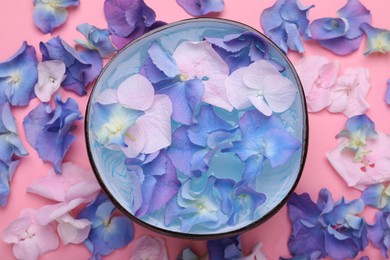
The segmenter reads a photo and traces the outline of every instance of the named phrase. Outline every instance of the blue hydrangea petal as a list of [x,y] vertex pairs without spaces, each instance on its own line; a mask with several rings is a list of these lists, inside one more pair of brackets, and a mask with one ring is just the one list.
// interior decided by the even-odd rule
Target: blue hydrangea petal
[[25,42],[24,41],[21,47],[14,55],[4,62],[0,63],[0,103],[8,101],[12,106],[26,106],[33,97],[35,97],[34,90],[35,82],[36,84],[38,78],[36,53],[34,48]]
[[280,129],[272,129],[264,135],[264,144],[265,142],[264,154],[270,162],[272,167],[277,167],[286,163],[295,152],[301,147],[301,143],[288,132]]
[[298,195],[295,193],[293,193],[288,202],[288,214],[290,219],[292,223],[299,222],[301,218],[302,219],[311,223],[315,224],[317,221],[317,217],[321,212],[317,207],[317,206],[311,199],[309,195],[310,194],[305,193]]
[[103,238],[107,245],[109,247],[114,250],[117,249],[124,247],[132,241],[134,237],[134,230],[132,222],[130,221],[128,217],[124,216],[119,216],[117,217],[113,217],[110,224],[109,223],[109,228],[106,229],[104,234],[104,238]]
[[390,80],[388,80],[387,85],[387,87],[385,95],[385,100],[388,105],[390,105]]
[[308,28],[309,24],[308,15],[308,11],[315,6],[313,5],[306,7],[302,5],[299,1],[295,0],[286,0],[285,4],[281,7],[280,11],[280,15],[284,21],[286,21],[295,24],[303,38],[307,40],[308,39],[310,39],[310,32]]
[[305,227],[298,221],[292,223],[294,232],[290,237],[288,242],[288,246],[290,251],[293,255],[307,255],[317,251],[321,252],[321,257],[325,257],[327,254],[324,247],[325,235],[322,231],[321,227],[315,226],[311,228]]
[[231,194],[236,183],[233,180],[229,179],[217,179],[215,182],[215,186],[216,188],[219,192],[221,196],[221,209],[223,213],[229,216],[232,214],[233,210],[233,203],[232,199]]
[[351,240],[353,239],[347,239],[341,240],[334,236],[328,233],[325,237],[325,247],[327,252],[331,258],[336,259],[341,259],[352,258],[356,257],[356,256],[361,249]]
[[297,51],[300,53],[303,53],[304,51],[302,40],[301,40],[298,28],[295,24],[291,24],[289,23],[285,25],[285,29],[287,37],[287,46],[290,50]]
[[319,41],[320,45],[338,55],[346,55],[351,53],[359,49],[360,46],[363,38],[362,37],[358,37],[354,39],[350,39],[343,37],[339,38],[331,39],[327,40],[323,40]]
[[313,21],[310,25],[310,29],[312,36],[313,39],[320,40],[324,40],[333,39],[339,37],[345,36],[348,31],[349,27],[348,21],[344,18],[321,18]]
[[253,183],[255,178],[259,175],[261,174],[263,167],[263,161],[266,159],[262,156],[254,155],[250,155],[245,161],[245,165],[242,179],[250,183]]
[[224,238],[217,240],[211,240],[207,241],[207,247],[209,255],[210,260],[227,259],[237,259],[243,256],[240,238],[239,236],[233,236],[231,237]]
[[368,55],[372,53],[377,52],[383,53],[390,52],[390,32],[389,30],[376,28],[367,23],[363,23],[362,25],[361,23],[360,29],[366,34],[367,38],[366,49],[364,55]]
[[50,33],[56,28],[63,24],[66,21],[68,14],[67,10],[64,8],[56,8],[50,5],[51,4],[45,4],[39,3],[34,6],[33,17],[34,24],[45,34]]
[[363,23],[371,23],[371,14],[369,10],[358,0],[348,0],[346,4],[340,9],[338,10],[338,14],[339,16],[347,19],[349,24],[349,29],[347,35],[346,33],[346,38],[350,39],[354,39],[357,37],[361,36],[363,33],[361,29],[360,30],[360,25]]
[[261,15],[260,20],[261,18],[261,24],[265,34],[268,35],[272,35],[271,31],[282,26],[283,26],[283,22],[284,22],[280,14],[280,10],[281,8],[285,3],[285,1],[276,1],[273,6],[270,7],[265,9],[264,10]]
[[16,122],[15,124],[15,119],[11,111],[11,110],[10,106],[8,102],[5,102],[0,104],[0,134],[6,134],[11,132],[12,133],[17,133]]
[[346,123],[346,129],[353,134],[357,132],[358,131],[363,132],[363,136],[367,138],[373,137],[377,135],[377,133],[375,129],[375,124],[367,115],[363,114],[364,115],[360,115],[354,116],[348,119]]
[[111,56],[117,49],[113,46],[109,37],[109,31],[105,29],[100,29],[94,26],[93,26],[86,23],[78,25],[76,29],[84,35],[87,41],[83,40],[75,40],[75,42],[84,47],[88,49],[94,50],[98,51],[100,56],[103,58],[107,58]]
[[223,11],[224,7],[224,1],[222,0],[176,0],[177,3],[188,13],[193,16],[200,16],[208,14],[214,12],[219,12]]
[[383,184],[375,184],[377,185],[372,185],[366,188],[362,193],[362,198],[366,205],[372,206],[380,209],[385,207],[388,203],[390,198],[382,196],[385,190],[385,188]]
[[193,80],[187,80],[185,83],[186,99],[192,111],[192,115],[196,111],[203,97],[205,91],[204,86],[201,80],[195,79],[191,79]]
[[231,130],[233,128],[231,124],[219,117],[215,112],[212,106],[206,105],[201,107],[199,115],[197,117],[197,124],[190,126],[188,132],[188,136],[192,143],[200,146],[207,147],[207,142],[209,134],[213,132],[218,130],[227,131]]
[[390,237],[388,221],[390,212],[377,211],[375,218],[376,220],[374,224],[368,226],[368,236],[370,240],[376,248],[380,248],[382,255],[387,258],[389,257],[389,254],[388,254],[390,247],[388,242]]
[[157,43],[154,43],[149,47],[148,52],[149,56],[157,68],[161,71],[168,77],[172,78],[179,74],[179,71],[176,62],[173,58],[172,55],[165,50]]

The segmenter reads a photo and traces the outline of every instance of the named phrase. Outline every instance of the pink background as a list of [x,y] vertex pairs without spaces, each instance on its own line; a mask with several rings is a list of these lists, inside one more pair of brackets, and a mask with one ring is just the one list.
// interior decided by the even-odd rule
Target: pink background
[[[77,25],[87,22],[102,28],[108,27],[103,12],[103,0],[81,0],[80,6],[70,10],[68,21],[51,35],[43,35],[32,23],[32,0],[16,0],[8,1],[2,0],[0,4],[0,61],[4,61],[18,50],[24,40],[37,48],[38,58],[40,60],[39,41],[48,41],[51,37],[59,34],[69,43],[81,36],[75,29]],[[308,192],[315,201],[321,188],[328,188],[337,201],[342,195],[348,200],[360,197],[360,192],[352,188],[348,188],[345,183],[332,168],[325,158],[325,152],[336,146],[335,135],[343,128],[346,118],[343,114],[331,114],[326,111],[309,115],[310,131],[309,150],[302,178],[296,190],[297,193]],[[16,118],[20,136],[30,155],[22,159],[11,185],[11,192],[6,209],[0,208],[0,231],[4,230],[17,217],[23,208],[38,208],[53,202],[25,192],[32,180],[46,175],[51,166],[40,160],[36,152],[26,141],[22,123],[24,116],[39,104],[39,100],[33,99],[28,107],[12,109]],[[390,54],[382,55],[363,56],[365,40],[360,49],[354,54],[344,57],[335,56],[314,42],[304,42],[305,55],[322,55],[331,60],[339,60],[341,64],[341,74],[347,68],[353,66],[363,66],[369,69],[372,86],[367,99],[371,106],[367,113],[375,122],[378,131],[390,133],[390,108],[384,103],[384,96],[387,80],[390,76]],[[263,242],[265,254],[271,259],[277,259],[281,256],[289,257],[287,243],[290,232],[290,225],[287,215],[287,208],[283,207],[275,216],[261,226],[242,235],[244,251],[248,253],[258,240]],[[247,24],[261,31],[259,19],[262,10],[272,5],[275,0],[225,0],[225,10],[218,16]],[[148,5],[156,11],[158,20],[170,22],[191,17],[176,4],[175,0],[144,0]],[[86,168],[90,167],[84,142],[83,123],[78,121],[75,132],[77,139],[65,159]],[[373,14],[373,26],[390,29],[389,2],[385,0],[361,0]],[[336,12],[346,1],[303,0],[304,5],[316,4],[309,14],[309,20],[327,16],[334,16]],[[41,259],[87,259],[90,255],[85,245],[74,245],[60,246],[58,250],[44,255]],[[175,259],[182,249],[189,246],[201,255],[206,253],[206,243],[202,241],[183,240],[165,237],[170,259]],[[109,255],[106,259],[118,259],[129,258],[132,251],[132,243],[130,245]],[[12,246],[5,244],[0,238],[0,259],[13,259]],[[81,111],[84,115],[88,96],[80,97],[63,90],[62,98],[71,97],[78,101]],[[382,259],[379,251],[371,246],[358,256],[368,255],[373,259]],[[135,224],[136,237],[146,234],[163,237]],[[372,223],[375,210],[367,209],[364,213],[368,222]],[[293,62],[302,56],[291,52],[289,56]]]

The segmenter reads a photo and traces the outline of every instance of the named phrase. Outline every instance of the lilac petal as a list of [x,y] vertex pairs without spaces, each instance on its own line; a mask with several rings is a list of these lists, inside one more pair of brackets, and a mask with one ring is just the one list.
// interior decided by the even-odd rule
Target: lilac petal
[[212,12],[222,12],[224,8],[224,1],[222,0],[201,0],[197,1],[191,0],[176,0],[177,3],[188,13],[193,16],[200,16],[208,14]]
[[26,106],[34,96],[34,86],[37,81],[37,62],[35,49],[24,41],[21,47],[14,55],[4,62],[0,63],[0,103],[7,101],[13,106]]
[[145,235],[143,236],[138,238],[134,243],[134,248],[131,255],[130,260],[154,259],[164,260],[168,260],[168,256],[166,248],[164,239],[160,238],[155,238]]
[[363,23],[362,25],[361,23],[360,29],[366,34],[367,38],[366,44],[365,55],[368,55],[375,52],[383,53],[390,52],[390,31],[388,30],[376,28],[367,23]]
[[325,248],[330,257],[335,258],[343,259],[356,257],[356,256],[361,249],[357,247],[355,243],[350,239],[342,240],[337,239],[334,235],[329,234],[325,236]]
[[223,213],[229,216],[232,214],[233,209],[231,193],[232,192],[235,185],[234,181],[230,179],[217,179],[215,183],[216,188],[219,192],[221,196],[221,209]]
[[378,211],[376,214],[376,220],[374,224],[368,226],[368,236],[370,240],[376,248],[380,248],[381,252],[384,257],[388,258],[388,251],[390,247],[389,246],[388,242],[389,236],[388,231],[387,231],[389,227],[388,223],[389,213],[387,212]]
[[127,79],[118,86],[117,93],[117,97],[120,104],[128,108],[136,110],[140,110],[144,111],[151,107],[153,103],[154,95],[154,89],[151,83],[144,77],[138,74],[135,74]]
[[301,147],[301,143],[296,139],[289,133],[280,129],[272,129],[264,135],[265,151],[265,155],[270,161],[272,168],[277,167],[286,163],[295,152]]
[[390,105],[390,80],[388,80],[387,87],[386,91],[385,98],[387,104]]
[[326,40],[323,40],[319,41],[320,45],[333,52],[338,55],[347,55],[359,49],[360,46],[363,38],[362,37],[358,37],[354,39],[348,39],[344,37],[340,38],[338,38]]
[[199,105],[203,97],[205,89],[203,84],[201,80],[196,79],[185,81],[185,85],[186,99],[191,108],[192,112],[197,111]]
[[381,209],[385,207],[388,203],[389,199],[390,198],[385,195],[384,196],[385,188],[383,184],[378,184],[367,187],[362,193],[362,198],[366,205],[368,205]]
[[103,234],[103,239],[107,245],[108,246],[113,249],[118,249],[123,247],[127,245],[133,240],[134,236],[134,228],[132,223],[129,219],[128,217],[122,216],[116,216],[118,217],[113,217],[109,226],[105,232],[104,236]]
[[309,26],[308,13],[309,10],[315,6],[313,5],[306,7],[302,5],[299,1],[300,0],[286,0],[285,4],[281,7],[280,11],[280,15],[284,21],[285,21],[291,24],[295,24],[303,38],[307,40],[310,39],[310,32],[308,26]]
[[312,36],[313,39],[320,40],[325,40],[332,39],[344,36],[346,35],[349,29],[349,25],[347,20],[344,18],[321,18],[313,21],[310,25],[310,29]]
[[36,217],[38,222],[42,225],[46,225],[59,218],[60,218],[68,213],[86,201],[82,198],[78,198],[67,202],[62,202],[57,204],[44,206],[39,209]]
[[59,235],[64,245],[66,245],[70,243],[76,244],[80,244],[81,243],[87,238],[91,228],[91,222],[85,219],[77,219],[79,220],[74,219],[71,215],[67,214],[62,217],[58,220],[59,222],[57,229]]
[[167,77],[174,77],[179,74],[179,72],[175,61],[172,57],[167,51],[163,50],[161,46],[157,43],[153,43],[149,48],[148,51],[149,57],[150,55],[151,60],[159,70],[163,72]]
[[64,8],[57,8],[53,7],[49,4],[41,3],[38,2],[38,4],[34,5],[33,18],[34,23],[41,31],[41,32],[45,34],[50,33],[56,28],[63,24],[66,21],[68,14],[67,10]]
[[351,39],[353,39],[362,35],[363,31],[359,28],[362,23],[371,23],[371,14],[369,10],[358,0],[348,0],[346,4],[340,9],[338,11],[338,15],[347,19],[350,26],[350,27],[346,36],[346,38]]
[[56,60],[49,61],[45,61],[38,64],[38,81],[34,88],[35,93],[38,98],[43,102],[49,102],[52,96],[59,88],[62,82],[65,77],[65,73],[66,69],[65,65],[62,61]]
[[290,50],[297,51],[300,53],[303,53],[304,51],[302,40],[301,40],[298,28],[295,24],[287,23],[285,25],[285,29],[287,36],[287,46]]
[[273,6],[270,7],[265,9],[264,10],[261,15],[261,24],[264,31],[266,35],[270,36],[271,34],[271,39],[273,38],[271,33],[274,29],[279,28],[283,25],[283,20],[280,14],[280,10],[283,5],[284,3],[285,5],[285,1],[276,1]]
[[210,259],[210,260],[225,259],[237,259],[243,256],[241,245],[241,241],[239,236],[233,236],[229,237],[217,240],[211,240],[207,241],[207,247]]
[[209,134],[215,131],[220,130],[224,131],[225,130],[232,130],[232,125],[218,116],[215,112],[212,106],[208,105],[206,106],[202,106],[199,114],[197,117],[197,123],[189,127],[188,132],[188,136],[192,143],[200,146],[207,147],[207,142]]

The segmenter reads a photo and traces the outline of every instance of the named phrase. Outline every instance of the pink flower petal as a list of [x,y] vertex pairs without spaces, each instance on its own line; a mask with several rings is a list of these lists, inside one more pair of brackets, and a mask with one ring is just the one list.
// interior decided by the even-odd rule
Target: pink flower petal
[[82,243],[88,236],[91,228],[91,223],[89,220],[85,219],[74,219],[71,215],[67,214],[56,220],[59,222],[58,227],[57,225],[57,230],[60,237],[64,245],[71,243],[76,244]]
[[59,245],[59,239],[57,235],[51,225],[47,225],[43,226],[36,226],[38,227],[36,230],[34,238],[33,238],[39,249],[40,255],[42,255],[48,252],[53,251],[57,249]]
[[354,162],[355,155],[353,151],[349,149],[343,149],[344,147],[342,142],[335,148],[327,153],[326,155],[329,161],[334,168],[347,183],[348,185],[361,190],[365,189],[369,185],[390,181],[390,152],[388,148],[390,145],[390,136],[383,133],[378,133],[376,140],[367,140],[367,150],[372,151],[367,154],[364,161],[360,162]]
[[294,101],[296,97],[297,90],[293,82],[286,78],[280,75],[272,75],[274,76],[269,76],[264,79],[264,83],[266,87],[264,89],[264,96],[271,110],[275,112],[280,113],[285,111],[291,106]]
[[272,111],[271,109],[265,101],[263,96],[258,97],[254,96],[253,96],[249,97],[249,99],[250,101],[256,109],[262,113],[267,116],[271,116],[272,115]]
[[34,88],[35,93],[38,98],[43,102],[49,102],[52,96],[59,88],[62,82],[65,77],[65,73],[66,69],[65,65],[62,61],[58,60],[50,60],[48,61],[40,62],[37,67],[38,71],[38,81]]
[[267,258],[263,252],[262,249],[262,242],[258,242],[253,248],[251,254],[247,256],[239,258],[239,260],[267,260]]
[[97,97],[96,102],[101,104],[106,105],[117,103],[118,103],[117,89],[113,89],[109,88],[102,91]]
[[310,93],[312,89],[314,84],[319,77],[321,68],[326,64],[328,63],[328,61],[325,57],[321,56],[307,56],[303,58],[294,63],[295,66],[294,66],[298,74],[306,95]]
[[93,200],[97,195],[100,190],[100,187],[95,178],[91,170],[86,170],[75,165],[69,162],[62,164],[63,171],[62,175],[56,174],[53,169],[49,171],[48,176],[34,180],[27,189],[28,192],[36,194],[46,198],[61,202],[62,201],[69,201],[78,198],[84,198],[88,202]]
[[168,256],[165,244],[165,241],[161,238],[155,238],[145,235],[141,237],[139,237],[136,241],[132,242],[134,243],[134,247],[130,260],[142,260],[149,259],[168,260]]
[[268,77],[277,75],[282,77],[278,70],[273,66],[273,64],[268,61],[264,60],[258,60],[247,67],[246,71],[243,78],[245,85],[250,88],[258,90],[264,90],[266,87],[264,80]]
[[123,82],[119,86],[117,90],[117,97],[120,104],[131,109],[146,111],[153,103],[154,93],[154,89],[152,85],[147,78],[139,74],[135,74],[128,78]]
[[200,42],[196,42],[184,41],[178,46],[173,54],[173,58],[175,59],[180,72],[183,78],[188,79],[192,79],[197,78],[203,81],[205,88],[205,92],[203,97],[203,101],[210,104],[223,108],[231,112],[232,108],[226,97],[226,92],[224,82],[229,73],[229,67],[212,47],[210,43],[206,41]]
[[122,150],[126,156],[130,158],[134,158],[143,151],[144,147],[145,147],[146,139],[145,134],[139,125],[135,124],[129,128],[126,132],[124,139],[124,143],[125,142],[127,146],[125,147],[121,147]]
[[228,100],[233,107],[237,109],[246,109],[252,105],[248,97],[256,95],[257,91],[249,88],[244,84],[243,79],[244,73],[245,75],[246,67],[235,70],[229,77],[227,77],[225,81],[226,95]]
[[77,207],[86,201],[82,198],[78,198],[68,202],[62,202],[54,205],[50,205],[44,206],[37,211],[36,217],[37,221],[42,225],[46,225],[63,216],[69,213],[69,212]]

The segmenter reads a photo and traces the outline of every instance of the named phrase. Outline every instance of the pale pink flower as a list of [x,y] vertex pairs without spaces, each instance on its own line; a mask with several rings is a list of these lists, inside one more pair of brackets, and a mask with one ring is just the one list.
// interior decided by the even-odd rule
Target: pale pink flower
[[165,241],[161,238],[154,238],[150,236],[146,235],[139,237],[138,239],[133,242],[134,246],[134,247],[130,260],[168,260],[168,256],[165,244]]
[[243,257],[240,258],[240,260],[267,260],[267,258],[263,252],[262,249],[262,242],[259,242],[253,247],[252,252],[250,255]]
[[329,105],[330,101],[330,89],[336,82],[337,77],[339,72],[339,62],[329,62],[325,57],[319,56],[306,56],[298,61],[294,64],[304,89],[308,112],[316,112],[320,111]]
[[287,78],[281,75],[279,71],[269,61],[263,60],[259,60],[246,67],[240,68],[233,72],[225,81],[226,95],[228,100],[235,109],[246,109],[252,105],[266,116],[270,116],[274,112],[280,113],[286,111],[291,106],[295,99],[297,90],[293,82]]
[[44,61],[39,63],[37,67],[38,71],[38,81],[34,87],[35,95],[43,102],[49,102],[53,94],[59,89],[61,83],[65,78],[66,65],[62,61],[58,60],[50,60],[48,61]]
[[173,57],[176,62],[180,75],[183,80],[197,79],[202,80],[205,90],[202,101],[223,108],[229,111],[233,109],[227,99],[224,83],[225,78],[229,75],[229,67],[207,41],[197,42],[183,41],[176,49],[173,54]]
[[3,239],[5,243],[13,244],[13,253],[16,259],[20,259],[33,260],[46,253],[57,249],[59,244],[59,239],[51,225],[41,225],[35,218],[37,211],[33,209],[24,209],[21,213],[18,219],[12,222],[3,232]]
[[369,107],[368,103],[365,99],[371,86],[369,79],[369,73],[368,68],[358,67],[356,68],[350,68],[345,71],[344,75],[340,76],[337,80],[336,84],[331,88],[330,100],[330,104],[327,108],[329,112],[336,113],[343,112],[347,117],[351,117],[355,115],[364,114]]
[[367,153],[358,161],[355,160],[355,151],[351,149],[346,149],[343,140],[341,140],[338,146],[325,154],[331,164],[338,173],[346,182],[348,186],[362,190],[370,185],[390,181],[390,136],[384,133],[378,133],[377,138],[367,139],[366,148]]

